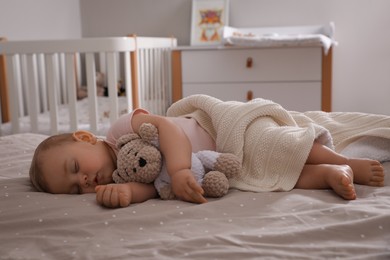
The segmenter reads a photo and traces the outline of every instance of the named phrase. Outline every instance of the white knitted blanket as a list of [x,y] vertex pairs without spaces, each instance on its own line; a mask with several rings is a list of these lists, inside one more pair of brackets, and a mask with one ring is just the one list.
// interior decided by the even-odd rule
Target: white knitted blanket
[[390,138],[390,117],[353,113],[332,113],[316,112],[300,113],[287,111],[277,103],[263,99],[256,99],[246,103],[233,101],[225,102],[206,95],[193,95],[176,102],[167,110],[167,116],[182,116],[195,118],[198,122],[216,141],[217,151],[233,153],[241,159],[243,168],[242,174],[230,179],[230,187],[250,191],[288,191],[294,187],[306,160],[314,140],[316,140],[334,149],[332,135],[337,146],[345,146],[355,139],[365,135],[371,135]]

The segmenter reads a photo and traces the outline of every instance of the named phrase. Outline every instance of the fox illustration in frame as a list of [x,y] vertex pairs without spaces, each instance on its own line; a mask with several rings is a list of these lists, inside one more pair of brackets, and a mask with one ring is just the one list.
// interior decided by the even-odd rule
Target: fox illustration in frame
[[222,27],[228,25],[228,20],[229,0],[192,0],[192,15],[191,38],[191,45],[217,45],[221,43],[222,39]]

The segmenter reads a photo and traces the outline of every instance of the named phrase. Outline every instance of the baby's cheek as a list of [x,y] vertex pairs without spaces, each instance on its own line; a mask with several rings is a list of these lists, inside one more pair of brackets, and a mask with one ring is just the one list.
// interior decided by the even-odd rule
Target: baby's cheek
[[109,184],[114,182],[113,179],[112,174],[113,173],[109,174],[108,175],[104,181],[103,185],[104,184]]

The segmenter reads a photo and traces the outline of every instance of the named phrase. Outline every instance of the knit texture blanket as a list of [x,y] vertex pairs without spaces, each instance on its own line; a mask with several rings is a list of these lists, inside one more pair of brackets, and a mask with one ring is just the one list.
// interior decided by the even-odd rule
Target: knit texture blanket
[[333,149],[343,148],[353,141],[363,136],[374,136],[390,138],[390,117],[356,113],[334,113],[314,112],[300,113],[287,111],[281,106],[269,100],[261,99],[255,99],[246,103],[234,101],[224,102],[218,99],[204,95],[193,95],[180,100],[172,105],[167,112],[167,116],[176,116],[192,117],[213,137],[216,142],[217,151],[232,153],[238,156],[241,160],[243,169],[241,175],[230,178],[230,187],[248,191],[288,191],[294,187],[305,164],[308,155],[315,140]]

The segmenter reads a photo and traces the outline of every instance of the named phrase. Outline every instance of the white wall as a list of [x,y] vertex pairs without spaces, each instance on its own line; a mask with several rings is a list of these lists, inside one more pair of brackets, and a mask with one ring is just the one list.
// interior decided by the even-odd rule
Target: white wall
[[115,0],[111,1],[103,0],[80,0],[80,4],[82,16],[82,30],[83,36],[124,36],[130,34],[136,34],[140,36],[147,36],[168,37],[172,35],[179,39],[179,44],[189,44],[189,33],[191,14],[191,0]]
[[9,40],[23,40],[50,39],[81,38],[81,26],[79,0],[0,0],[0,37],[5,37]]

